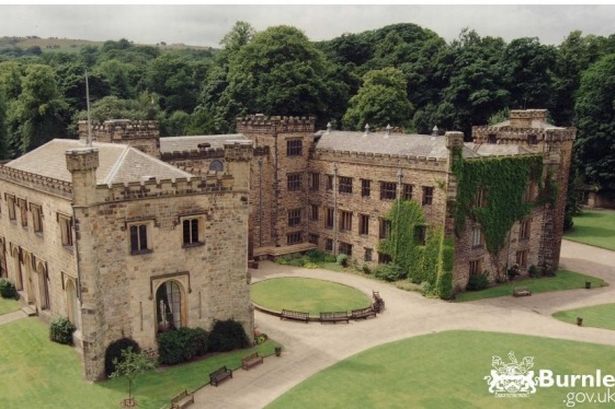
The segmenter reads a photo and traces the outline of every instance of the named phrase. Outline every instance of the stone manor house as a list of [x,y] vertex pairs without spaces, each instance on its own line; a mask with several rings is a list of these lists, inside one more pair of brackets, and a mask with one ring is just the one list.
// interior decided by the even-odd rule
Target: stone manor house
[[[546,110],[512,110],[509,119],[496,125],[474,127],[470,144],[459,131],[429,135],[403,134],[392,130],[352,132],[327,129],[316,132],[314,117],[270,117],[255,115],[236,119],[237,134],[223,135],[161,137],[155,121],[112,120],[92,126],[93,146],[86,145],[87,124],[79,123],[81,140],[56,139],[0,167],[0,274],[14,282],[24,298],[42,317],[67,316],[78,328],[75,338],[83,353],[86,378],[95,380],[103,373],[105,349],[110,342],[127,335],[146,348],[156,348],[156,333],[163,325],[210,327],[215,319],[237,319],[252,335],[253,314],[249,298],[248,262],[256,267],[258,260],[315,249],[348,256],[362,265],[389,262],[388,256],[378,252],[378,242],[389,234],[392,224],[385,218],[396,200],[413,199],[422,206],[428,225],[441,226],[455,241],[453,281],[456,292],[465,289],[469,275],[491,269],[481,227],[469,221],[463,232],[454,235],[452,211],[458,190],[452,167],[455,148],[469,161],[489,157],[539,155],[544,163],[543,179],[551,174],[559,189],[554,204],[534,207],[529,217],[516,223],[508,236],[502,258],[506,265],[517,264],[524,273],[531,264],[556,269],[559,259],[568,173],[575,129],[549,125]],[[528,185],[528,201],[537,196],[536,185]]]

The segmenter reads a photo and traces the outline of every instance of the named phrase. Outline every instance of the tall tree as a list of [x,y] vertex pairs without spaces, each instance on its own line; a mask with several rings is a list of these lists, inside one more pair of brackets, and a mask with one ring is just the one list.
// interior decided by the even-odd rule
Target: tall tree
[[7,107],[5,102],[5,98],[4,94],[0,90],[0,159],[5,159],[9,157],[8,150],[8,142],[7,138],[8,134],[7,123]]
[[406,92],[406,78],[400,70],[393,68],[369,71],[364,77],[364,82],[357,94],[350,99],[349,106],[343,118],[344,126],[353,129],[361,129],[367,124],[373,127],[383,127],[389,124],[396,126],[407,126],[410,122],[412,111],[412,106],[408,100]]
[[194,70],[192,64],[186,59],[175,55],[165,54],[158,57],[150,63],[147,69],[145,83],[147,89],[160,95],[162,108],[168,111],[173,111],[180,110],[188,112],[192,111],[196,105],[196,99],[198,92],[199,86],[194,75]]

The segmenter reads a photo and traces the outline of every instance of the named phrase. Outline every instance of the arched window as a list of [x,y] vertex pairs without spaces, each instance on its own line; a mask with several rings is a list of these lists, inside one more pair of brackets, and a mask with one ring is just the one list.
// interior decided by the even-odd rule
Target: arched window
[[78,305],[77,290],[74,279],[67,280],[65,289],[67,296],[67,315],[69,320],[78,328],[80,327],[79,323],[78,314]]
[[182,292],[179,284],[175,281],[171,280],[163,283],[158,289],[156,293],[157,322],[159,332],[171,329],[177,329],[184,326],[182,311],[183,305]]
[[220,160],[214,160],[210,163],[209,170],[212,171],[220,172],[224,170],[223,162]]

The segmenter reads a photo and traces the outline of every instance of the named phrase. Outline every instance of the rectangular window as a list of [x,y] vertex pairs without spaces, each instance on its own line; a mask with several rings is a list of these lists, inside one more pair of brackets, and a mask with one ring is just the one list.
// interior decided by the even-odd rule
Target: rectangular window
[[391,226],[391,221],[386,219],[381,218],[379,221],[379,238],[381,239],[385,239],[389,237],[390,236]]
[[528,250],[524,250],[520,251],[517,251],[516,256],[516,263],[519,267],[524,268],[528,267],[527,266],[528,252]]
[[288,191],[297,191],[301,190],[301,173],[290,173],[288,174],[287,175],[287,185]]
[[199,239],[199,222],[198,218],[189,218],[191,219],[186,219],[182,221],[183,229],[183,246],[189,246],[199,244],[201,243]]
[[383,200],[391,200],[396,199],[396,192],[397,184],[393,182],[380,182],[380,199]]
[[413,185],[409,184],[402,184],[402,191],[401,196],[403,200],[411,200],[412,198],[413,189]]
[[325,250],[328,251],[333,251],[333,240],[331,239],[326,239],[325,242]]
[[340,214],[340,230],[343,231],[351,231],[352,229],[352,212],[345,211],[341,211]]
[[352,245],[348,243],[342,242],[340,242],[338,247],[339,251],[340,254],[344,254],[348,256],[352,256]]
[[361,214],[359,216],[359,234],[362,235],[368,235],[369,233],[369,215]]
[[361,179],[361,196],[364,197],[369,197],[371,192],[370,193],[371,187],[371,180],[365,179]]
[[131,254],[139,254],[143,253],[148,252],[147,237],[147,224],[136,224],[130,226],[130,234]]
[[34,232],[38,233],[42,233],[43,231],[43,217],[42,210],[41,206],[32,204],[30,204],[31,214],[32,212],[33,224],[33,228]]
[[5,195],[6,199],[8,208],[9,220],[13,220],[12,221],[16,220],[15,198],[16,197],[9,195]]
[[291,140],[287,140],[287,156],[301,156],[302,154],[302,140],[300,139],[289,139]]
[[22,227],[27,227],[28,223],[27,204],[27,203],[25,199],[18,199],[18,206],[20,210],[20,219]]
[[326,208],[325,228],[326,228],[330,229],[334,227],[334,209],[332,208]]
[[425,245],[426,239],[426,226],[424,225],[416,225],[414,229],[414,238],[416,243],[420,245]]
[[471,244],[473,249],[474,248],[478,248],[482,247],[482,235],[480,227],[476,226],[472,228]]
[[531,222],[530,218],[525,220],[521,221],[520,225],[519,238],[521,240],[528,240],[530,237],[530,230]]
[[341,193],[352,193],[352,178],[348,177],[339,177],[339,182],[338,191]]
[[371,262],[373,257],[373,250],[370,248],[365,248],[364,255],[364,261],[369,262]]
[[390,255],[384,253],[378,252],[378,263],[381,264],[387,264],[391,262],[392,260]]
[[309,174],[310,179],[309,182],[310,190],[313,191],[318,191],[319,189],[319,173],[315,173],[313,172]]
[[433,187],[427,186],[423,186],[422,189],[423,189],[423,193],[422,204],[425,205],[431,205],[433,201]]
[[297,208],[299,209],[292,209],[288,210],[288,226],[296,226],[301,224],[301,208]]
[[481,259],[476,259],[478,260],[473,260],[469,262],[469,274],[472,275],[476,275],[481,273]]
[[287,235],[287,244],[290,245],[298,244],[302,242],[303,240],[303,236],[301,231],[297,231],[299,232],[295,232],[289,233]]
[[524,192],[523,199],[524,202],[527,203],[533,201],[536,195],[536,191],[535,193],[536,187],[535,182],[531,181],[530,181],[527,186]]
[[60,225],[61,236],[62,246],[71,246],[73,245],[72,222],[72,218],[62,215],[58,215],[58,221]]
[[474,206],[480,208],[486,207],[486,199],[487,193],[485,188],[482,187],[477,190],[474,202]]
[[313,221],[318,221],[319,217],[319,209],[318,205],[312,204],[310,207],[310,220]]
[[309,242],[313,244],[318,245],[319,241],[319,235],[315,234],[309,234]]
[[333,190],[334,178],[334,176],[332,175],[326,175],[327,179],[326,182],[326,189],[329,190]]

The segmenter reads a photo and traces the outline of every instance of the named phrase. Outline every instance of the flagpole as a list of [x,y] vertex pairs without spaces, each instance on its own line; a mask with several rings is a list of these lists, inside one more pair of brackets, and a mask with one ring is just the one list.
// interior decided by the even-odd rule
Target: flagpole
[[90,107],[89,86],[89,84],[88,73],[86,69],[85,74],[86,96],[87,118],[87,128],[88,133],[87,140],[87,146],[90,147],[92,146],[91,124]]

